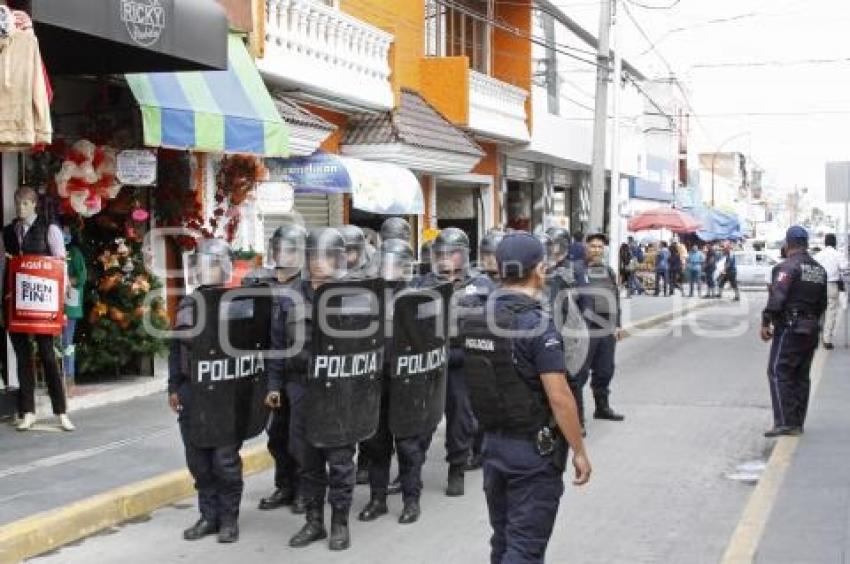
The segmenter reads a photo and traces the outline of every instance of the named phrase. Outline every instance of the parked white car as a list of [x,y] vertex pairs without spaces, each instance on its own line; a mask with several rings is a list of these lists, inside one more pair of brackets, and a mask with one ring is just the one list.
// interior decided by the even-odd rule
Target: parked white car
[[778,264],[778,260],[765,251],[750,251],[747,250],[735,252],[735,256],[737,265],[737,279],[739,284],[743,286],[765,286],[771,282],[771,275],[773,267]]

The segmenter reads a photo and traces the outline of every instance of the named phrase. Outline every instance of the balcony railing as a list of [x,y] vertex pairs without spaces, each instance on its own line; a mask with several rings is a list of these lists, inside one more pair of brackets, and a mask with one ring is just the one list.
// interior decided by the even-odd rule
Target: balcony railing
[[526,119],[526,103],[529,93],[525,90],[476,71],[470,70],[469,75],[470,92],[469,127],[473,131],[482,135],[517,142],[528,142],[530,137]]
[[265,57],[257,62],[267,81],[303,93],[306,97],[325,99],[355,106],[380,110],[391,109],[394,100],[390,82],[389,49],[394,39],[392,35],[325,4],[314,0],[267,0]]

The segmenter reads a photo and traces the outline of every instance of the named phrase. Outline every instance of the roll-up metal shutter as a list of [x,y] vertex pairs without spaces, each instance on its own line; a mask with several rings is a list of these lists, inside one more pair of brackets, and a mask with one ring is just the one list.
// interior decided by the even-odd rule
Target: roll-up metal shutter
[[330,217],[330,207],[328,194],[295,194],[295,209],[303,218],[307,227],[323,227],[331,224]]

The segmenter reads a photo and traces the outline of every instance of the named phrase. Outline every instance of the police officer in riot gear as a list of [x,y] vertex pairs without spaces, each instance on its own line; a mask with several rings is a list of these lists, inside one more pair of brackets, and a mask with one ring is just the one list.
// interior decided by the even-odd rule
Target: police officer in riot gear
[[[298,472],[297,461],[290,450],[290,403],[283,390],[279,392],[271,392],[266,399],[266,403],[273,411],[267,431],[268,435],[268,449],[275,462],[275,489],[272,494],[260,500],[259,509],[268,510],[291,505],[294,513],[299,514],[305,511],[303,496],[298,495]],[[303,226],[294,224],[277,227],[269,242],[268,255],[272,267],[266,276],[258,281],[273,286],[294,289],[300,284],[300,273],[304,265],[304,250],[306,242],[307,232]],[[282,334],[285,329],[280,300],[276,299],[273,307],[272,330]],[[283,359],[268,359],[269,372],[275,371],[282,375]]]
[[504,235],[501,231],[491,230],[482,238],[479,244],[479,270],[491,279],[494,283],[498,283],[499,277],[498,267],[495,254],[496,250]]
[[550,227],[546,232],[552,241],[553,245],[553,251],[552,262],[556,265],[563,265],[568,259],[569,252],[572,241],[572,237],[567,229],[560,227]]
[[[217,532],[219,543],[237,542],[239,535],[237,522],[243,489],[242,462],[239,452],[242,443],[238,443],[212,448],[197,447],[190,438],[189,417],[192,404],[190,389],[191,368],[190,364],[192,340],[174,339],[171,344],[169,359],[168,401],[170,406],[177,414],[185,450],[187,465],[195,483],[201,517],[193,526],[185,530],[183,534],[185,540],[195,540]],[[189,258],[194,280],[190,281],[200,289],[223,286],[230,278],[232,271],[231,250],[228,244],[220,239],[203,239],[198,242],[194,254]],[[175,331],[187,330],[195,326],[197,304],[193,296],[186,296],[179,303],[175,321]]]
[[[491,230],[482,238],[479,244],[478,269],[491,280],[494,284],[498,284],[500,279],[496,257],[496,250],[499,244],[504,237],[504,233],[497,230]],[[474,434],[470,457],[466,467],[466,471],[476,470],[481,467],[481,450],[483,438],[483,429],[477,426]]]
[[331,228],[310,229],[306,238],[304,278],[297,287],[303,307],[297,307],[293,301],[284,297],[281,301],[284,331],[273,331],[271,344],[274,349],[292,349],[298,341],[298,332],[303,331],[304,344],[298,353],[284,361],[282,369],[269,371],[269,394],[280,393],[285,384],[291,410],[291,449],[298,461],[301,494],[306,499],[306,523],[298,533],[292,537],[289,544],[293,547],[303,547],[328,536],[324,523],[324,507],[326,492],[332,508],[332,526],[329,547],[333,550],[344,550],[350,546],[348,519],[355,480],[354,445],[334,448],[318,448],[307,441],[306,416],[307,375],[313,350],[312,343],[313,328],[312,311],[315,293],[324,284],[344,277],[347,263],[345,242],[338,230]]
[[[539,240],[527,233],[508,234],[500,244],[497,251],[502,277],[502,289],[493,298],[496,304],[489,311],[470,315],[462,324],[466,360],[465,369],[475,414],[485,433],[483,452],[484,487],[493,533],[490,540],[492,562],[543,562],[564,488],[563,478],[568,456],[568,447],[572,447],[576,486],[588,483],[592,468],[585,451],[575,404],[565,377],[564,353],[559,333],[549,315],[542,309],[540,300],[545,280],[544,249]],[[492,331],[493,323],[504,331]]]
[[582,288],[583,300],[581,304],[590,334],[590,341],[587,357],[581,370],[570,380],[579,410],[580,418],[584,420],[583,389],[589,378],[595,403],[594,419],[614,421],[623,421],[624,417],[611,409],[609,400],[611,383],[615,370],[616,344],[622,337],[620,299],[616,276],[611,268],[605,263],[604,255],[607,238],[603,233],[588,235],[586,265],[587,286]]
[[345,225],[337,229],[344,240],[346,257],[347,263],[346,267],[349,276],[360,276],[366,263],[366,238],[361,228],[354,225]]
[[412,233],[410,225],[404,218],[398,217],[389,217],[382,224],[380,232],[380,237],[382,242],[394,239],[405,241],[410,241]]
[[[446,496],[460,496],[464,494],[464,473],[471,451],[476,423],[469,400],[463,367],[464,352],[461,337],[457,334],[457,327],[451,327],[452,338],[450,346],[445,415],[446,419],[446,459],[449,465]],[[487,276],[470,274],[469,263],[469,240],[465,232],[456,228],[446,228],[441,231],[431,246],[432,269],[430,273],[415,281],[413,285],[417,287],[429,287],[445,282],[451,282],[455,289],[451,307],[458,308],[458,313],[449,318],[462,318],[464,312],[483,307],[489,296],[496,289],[494,284]]]
[[[420,499],[422,487],[422,469],[427,453],[424,447],[428,438],[423,436],[393,437],[389,427],[390,380],[392,376],[393,336],[389,332],[385,342],[384,388],[381,403],[381,419],[377,433],[370,439],[364,442],[362,446],[370,461],[369,467],[370,501],[357,517],[362,521],[372,521],[388,512],[387,497],[390,480],[391,457],[394,445],[398,458],[400,490],[403,496],[403,509],[398,521],[402,524],[409,524],[417,521],[420,515]],[[391,305],[394,297],[408,285],[413,276],[414,257],[412,249],[406,240],[390,238],[383,241],[380,251],[381,260],[380,277],[388,283],[385,299]],[[394,308],[389,304],[386,310],[390,316]]]
[[772,340],[768,370],[774,418],[774,427],[764,434],[768,438],[786,435],[798,435],[803,432],[808,406],[810,391],[810,369],[821,331],[820,320],[827,307],[827,274],[824,268],[809,255],[808,248],[808,232],[800,226],[792,226],[786,233],[786,249],[787,259],[773,268],[768,302],[762,313],[761,338],[765,341]]

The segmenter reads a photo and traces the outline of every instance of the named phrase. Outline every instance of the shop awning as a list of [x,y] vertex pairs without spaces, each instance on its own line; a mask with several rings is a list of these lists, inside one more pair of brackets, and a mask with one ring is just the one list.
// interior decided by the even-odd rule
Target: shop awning
[[213,0],[32,0],[31,14],[47,69],[52,74],[115,74],[133,72],[151,72],[226,69],[228,23],[224,10]]
[[270,171],[270,181],[290,183],[297,193],[352,193],[352,206],[360,210],[376,214],[397,215],[418,215],[425,212],[420,182],[410,170],[393,164],[360,160],[324,153],[318,153],[310,157],[287,159],[268,159],[266,165]]
[[129,74],[126,78],[142,112],[145,145],[209,152],[242,153],[266,156],[285,156],[289,154],[287,129],[253,62],[244,45],[238,37],[231,35],[229,41],[227,71]]

